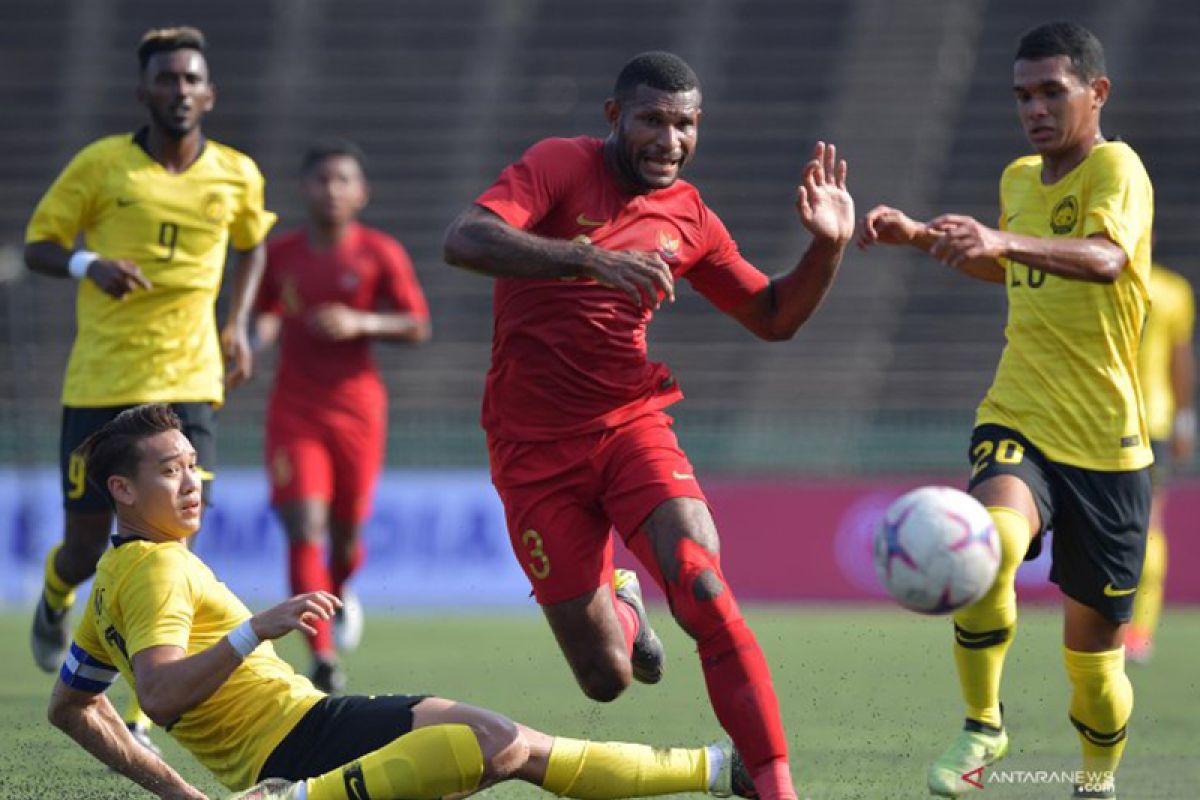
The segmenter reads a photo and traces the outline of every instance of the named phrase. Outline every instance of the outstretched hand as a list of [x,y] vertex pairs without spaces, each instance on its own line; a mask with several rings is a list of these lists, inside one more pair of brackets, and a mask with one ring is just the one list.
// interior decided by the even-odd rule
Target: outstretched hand
[[914,243],[924,226],[909,217],[898,209],[880,204],[867,213],[862,221],[857,239],[858,248],[865,250],[876,244],[899,245],[909,245]]
[[796,207],[803,225],[816,237],[831,240],[843,245],[852,237],[854,228],[854,202],[846,186],[847,164],[845,160],[838,161],[836,157],[836,145],[818,141],[811,159],[805,166],[803,176],[797,191]]
[[283,636],[292,630],[298,630],[308,635],[316,635],[316,630],[311,623],[317,620],[330,620],[342,603],[335,595],[324,591],[316,591],[295,596],[269,609],[254,615],[251,620],[251,627],[260,640],[273,640]]
[[930,252],[935,258],[954,268],[960,268],[972,261],[979,259],[996,260],[1002,256],[1004,251],[1000,233],[986,226],[969,216],[953,214],[945,214],[929,222],[929,229],[941,235]]

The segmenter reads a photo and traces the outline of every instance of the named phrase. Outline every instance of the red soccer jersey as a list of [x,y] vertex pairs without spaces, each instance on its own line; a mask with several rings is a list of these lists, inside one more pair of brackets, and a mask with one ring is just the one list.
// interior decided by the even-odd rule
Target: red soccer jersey
[[[647,358],[646,327],[654,311],[636,306],[625,293],[590,280],[499,279],[494,288],[494,341],[483,406],[483,425],[489,435],[508,440],[548,440],[612,427],[677,402],[683,396],[668,368]],[[766,286],[769,279],[744,259],[720,219],[704,203],[695,187],[683,181],[642,196],[623,193],[603,162],[601,139],[582,137],[571,139],[549,138],[534,145],[475,201],[511,225],[544,237],[582,241],[609,250],[658,251],[676,278],[683,277],[721,311],[737,308]]]
[[309,326],[310,315],[323,304],[339,303],[356,310],[371,311],[384,309],[408,312],[427,319],[427,304],[407,253],[395,239],[379,231],[355,223],[336,246],[326,251],[314,251],[303,228],[290,232],[269,242],[267,264],[257,302],[258,310],[282,315],[280,359],[271,405],[300,406],[317,414],[326,408],[350,411],[363,402],[381,404],[384,400],[383,385],[371,354],[369,338],[362,337],[336,343],[316,335]]

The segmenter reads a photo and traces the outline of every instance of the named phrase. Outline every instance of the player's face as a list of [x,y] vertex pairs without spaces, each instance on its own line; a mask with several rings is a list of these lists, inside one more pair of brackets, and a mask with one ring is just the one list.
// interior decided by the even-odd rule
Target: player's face
[[368,201],[368,186],[358,161],[351,156],[335,155],[323,159],[312,166],[302,178],[302,188],[311,220],[323,226],[338,226],[346,224],[355,219]]
[[606,103],[606,115],[611,126],[610,141],[615,144],[616,167],[625,181],[647,192],[668,187],[678,179],[682,168],[691,158],[696,147],[701,110],[701,96],[698,88],[682,92],[661,91],[641,84],[627,101],[621,102],[610,98]]
[[154,54],[149,60],[143,72],[137,98],[147,109],[156,128],[172,138],[182,138],[198,128],[203,117],[213,107],[215,95],[204,56],[196,50],[183,49]]
[[1074,71],[1069,56],[1057,56],[1033,60],[1021,59],[1014,62],[1014,92],[1021,124],[1030,143],[1039,154],[1052,156],[1091,143],[1099,134],[1099,113],[1108,95],[1109,83],[1106,78],[1098,78],[1088,83]]
[[183,539],[196,533],[201,523],[201,482],[194,448],[180,430],[169,430],[140,441],[141,456],[136,476],[132,479],[117,477],[110,478],[110,490],[117,501],[122,521],[157,541]]

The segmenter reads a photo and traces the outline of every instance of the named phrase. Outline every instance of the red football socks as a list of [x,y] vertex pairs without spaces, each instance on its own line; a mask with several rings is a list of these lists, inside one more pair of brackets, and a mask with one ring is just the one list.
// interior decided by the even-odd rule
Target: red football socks
[[637,613],[631,605],[617,598],[614,593],[613,600],[614,609],[623,634],[627,655],[632,653],[634,641],[639,631],[639,621]]
[[[289,574],[293,595],[320,590],[332,591],[332,583],[325,563],[323,547],[316,543],[305,541],[301,542],[289,542]],[[306,635],[314,655],[320,658],[333,659],[335,652],[332,636],[331,621],[315,619],[309,623],[316,629],[316,635]]]
[[667,593],[675,619],[696,639],[710,701],[717,718],[744,759],[761,800],[795,800],[797,796],[791,778],[787,755],[787,744],[769,668],[753,632],[747,626],[720,569],[719,557],[690,539],[681,539],[677,547],[678,574],[667,584],[660,573],[653,549],[647,536],[640,532],[627,543]]
[[333,548],[330,559],[329,568],[332,590],[335,595],[341,597],[344,583],[355,574],[363,562],[365,554],[365,549],[361,539],[356,541],[349,553],[349,560],[341,560],[338,556],[346,551],[342,548]]

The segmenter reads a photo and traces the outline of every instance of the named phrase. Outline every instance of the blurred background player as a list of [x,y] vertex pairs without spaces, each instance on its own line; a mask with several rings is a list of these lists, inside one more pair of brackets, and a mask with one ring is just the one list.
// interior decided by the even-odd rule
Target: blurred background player
[[281,329],[280,361],[268,408],[265,457],[272,487],[272,502],[289,539],[289,575],[293,594],[327,590],[344,601],[332,630],[328,621],[314,620],[308,639],[314,657],[310,677],[323,692],[342,690],[346,679],[337,661],[336,650],[356,647],[362,630],[361,608],[345,583],[363,561],[362,527],[370,511],[372,492],[384,462],[388,395],[371,354],[370,341],[375,338],[417,343],[430,339],[428,307],[406,251],[393,237],[355,221],[369,199],[364,156],[357,146],[343,140],[315,144],[302,159],[301,188],[308,214],[306,225],[269,242],[266,269],[258,301],[260,337],[270,342]]
[[634,678],[652,684],[662,676],[663,649],[647,620],[634,574],[612,574],[612,527],[665,591],[675,620],[696,640],[712,707],[746,760],[761,798],[795,798],[778,704],[766,660],[721,573],[717,530],[690,461],[680,448],[664,410],[683,396],[668,368],[647,360],[646,326],[663,299],[674,300],[676,278],[685,277],[706,299],[764,340],[787,340],[810,318],[830,288],[853,228],[853,204],[833,147],[819,143],[804,170],[795,206],[814,240],[793,270],[771,280],[743,258],[723,224],[679,173],[694,153],[701,114],[700,84],[691,68],[673,53],[640,54],[625,65],[605,106],[608,138],[542,139],[451,224],[445,243],[446,261],[495,278],[493,358],[482,406],[493,480],[504,504],[512,546],[584,694],[600,702],[615,699]]
[[[264,180],[251,158],[204,137],[200,121],[214,106],[215,92],[206,62],[204,34],[193,27],[150,30],[138,46],[139,78],[136,95],[148,113],[148,124],[136,132],[102,138],[80,151],[40,200],[26,231],[25,261],[31,270],[55,277],[72,277],[79,281],[76,304],[77,331],[64,382],[60,455],[65,511],[65,537],[45,561],[45,584],[35,612],[31,638],[34,659],[43,670],[56,671],[67,649],[67,614],[74,601],[74,587],[91,576],[107,544],[114,517],[103,496],[86,483],[82,461],[73,451],[85,438],[130,405],[150,401],[172,403],[197,447],[206,481],[215,469],[215,408],[223,402],[222,349],[233,365],[225,380],[233,386],[248,378],[253,364],[247,334],[248,320],[263,264],[263,241],[276,217],[264,209]],[[229,245],[236,251],[236,275],[226,321],[218,339],[214,311]],[[128,722],[149,746],[136,705],[127,712]],[[72,249],[82,233],[85,249]]]
[[1147,423],[1155,458],[1152,474],[1154,491],[1144,566],[1133,610],[1133,616],[1125,640],[1127,658],[1140,664],[1149,661],[1162,608],[1168,549],[1164,525],[1168,486],[1174,467],[1191,459],[1195,445],[1194,372],[1194,350],[1192,342],[1195,315],[1193,289],[1184,277],[1156,263],[1152,266],[1150,286],[1151,307],[1143,334],[1138,371],[1147,410]]
[[688,749],[555,738],[515,723],[494,712],[436,697],[396,695],[329,697],[293,672],[267,642],[331,617],[339,601],[324,590],[299,595],[255,615],[183,544],[200,526],[201,484],[196,452],[182,431],[180,419],[164,404],[129,408],[81,445],[87,476],[116,508],[117,528],[112,547],[100,560],[93,589],[51,697],[49,719],[102,762],[162,798],[205,798],[157,755],[135,745],[103,693],[122,674],[151,715],[226,786],[236,790],[258,785],[236,796],[245,800],[382,800],[452,796],[508,779],[524,780],[561,796],[604,799],[691,791],[746,796],[749,786],[738,757],[727,744]]
[[1139,157],[1126,143],[1105,141],[1099,119],[1110,90],[1101,44],[1089,31],[1074,23],[1055,21],[1023,35],[1015,55],[1013,86],[1020,123],[1037,154],[1013,161],[1002,175],[1000,230],[992,229],[967,216],[948,214],[922,225],[886,205],[873,209],[864,220],[859,244],[908,244],[977,279],[1006,284],[1009,306],[1007,343],[990,390],[979,408],[970,447],[970,492],[988,508],[1001,539],[1002,563],[994,586],[981,601],[955,614],[955,659],[968,718],[959,737],[930,768],[929,787],[936,794],[953,797],[977,788],[961,777],[1002,758],[1009,748],[999,697],[1001,672],[1016,627],[1015,574],[1021,559],[1037,555],[1045,529],[1054,528],[1051,578],[1064,594],[1064,659],[1072,690],[1069,715],[1079,734],[1088,781],[1076,787],[1075,797],[1116,797],[1114,776],[1124,748],[1133,695],[1124,667],[1124,637],[1142,567],[1151,498],[1149,469],[1152,457],[1136,372],[1143,323],[1148,310],[1154,190]]

